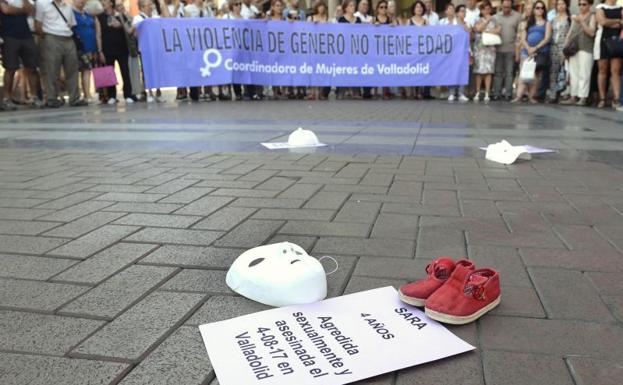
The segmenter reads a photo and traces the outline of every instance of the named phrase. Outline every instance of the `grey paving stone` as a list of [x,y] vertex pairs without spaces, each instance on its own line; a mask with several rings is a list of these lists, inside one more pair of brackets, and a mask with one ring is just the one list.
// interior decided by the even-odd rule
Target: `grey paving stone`
[[168,203],[131,203],[124,202],[120,203],[114,204],[105,209],[104,211],[121,212],[151,213],[155,213],[168,214],[173,212],[181,208],[183,206],[180,204]]
[[9,253],[38,254],[43,254],[67,242],[69,239],[39,237],[35,236],[9,235],[0,235],[0,252]]
[[152,203],[157,201],[167,196],[164,194],[138,193],[120,193],[110,192],[102,195],[96,198],[96,200],[105,201],[123,202]]
[[275,197],[278,193],[278,191],[272,190],[243,189],[224,188],[220,188],[209,194],[212,196],[240,197],[254,198],[252,197],[263,198],[270,198]]
[[45,215],[41,216],[37,219],[48,221],[70,222],[87,215],[113,205],[111,202],[103,201],[88,201]]
[[[586,271],[623,272],[623,266],[620,262],[620,253],[612,251],[600,251],[596,253],[589,250],[581,250],[571,251],[564,249],[538,248],[520,248],[520,253],[524,262],[528,266],[556,267]],[[597,254],[598,258],[594,258]]]
[[199,187],[190,187],[183,190],[177,192],[167,197],[160,200],[159,203],[179,203],[186,204],[196,200],[206,195],[214,190],[213,188]]
[[280,198],[302,199],[305,200],[309,199],[323,186],[316,184],[306,184],[296,183],[283,191],[277,196]]
[[501,285],[501,295],[502,299],[499,305],[488,314],[525,317],[538,318],[545,318],[546,316],[543,306],[534,288]]
[[0,220],[0,234],[13,235],[36,235],[46,231],[52,228],[59,226],[59,223],[49,222],[26,221],[6,220]]
[[239,198],[230,204],[230,206],[235,207],[267,208],[299,208],[305,203],[305,199],[277,198],[270,199],[266,198]]
[[156,227],[179,228],[187,228],[202,218],[199,216],[177,215],[155,214],[149,214],[131,213],[115,221],[114,224]]
[[254,187],[255,189],[260,190],[272,190],[276,191],[281,192],[287,189],[295,183],[296,183],[296,180],[292,178],[278,177],[273,177]]
[[73,265],[78,261],[66,259],[37,257],[28,256],[6,255],[0,254],[0,276],[4,277],[39,280],[46,280]]
[[482,348],[486,350],[503,350],[524,353],[539,353],[557,355],[585,355],[600,358],[615,359],[620,361],[623,356],[623,329],[615,327],[611,324],[580,321],[542,319],[486,315],[480,319],[480,339]]
[[488,245],[512,247],[518,248],[527,245],[540,248],[565,248],[564,244],[552,231],[546,232],[518,232],[510,233],[505,229],[501,228],[496,230],[488,229],[481,230],[471,229],[466,231],[467,242],[471,245]]
[[425,189],[423,193],[422,199],[422,203],[436,205],[443,205],[458,206],[458,201],[456,192],[452,191],[435,190]]
[[388,187],[392,184],[394,175],[389,173],[375,173],[371,172],[364,176],[360,183],[362,185],[377,186]]
[[114,192],[135,193],[141,193],[150,188],[147,186],[128,185],[112,184],[99,184],[94,186],[87,189],[87,191],[102,192],[102,193],[107,192]]
[[340,222],[352,222],[373,224],[381,208],[381,203],[376,202],[348,201],[341,208],[333,221]]
[[389,213],[407,214],[425,216],[423,215],[438,216],[460,216],[459,210],[457,207],[442,205],[431,205],[415,203],[384,203],[380,212]]
[[278,232],[282,234],[320,236],[330,236],[361,237],[365,237],[369,234],[371,225],[363,223],[347,223],[329,222],[307,221],[288,221]]
[[77,238],[119,218],[126,214],[124,213],[100,212],[94,212],[96,213],[89,214],[81,218],[53,229],[43,234],[43,235],[48,236],[58,237]]
[[199,308],[185,324],[196,326],[203,324],[221,321],[269,309],[270,307],[243,297],[233,296],[213,296],[208,299],[208,301]]
[[567,361],[576,385],[618,385],[623,377],[623,366],[620,362],[596,359],[589,357],[568,357]]
[[396,385],[415,385],[446,384],[479,385],[484,384],[480,354],[476,352],[470,352],[456,356],[406,369],[399,371],[397,376]]
[[177,270],[171,267],[164,267],[133,265],[118,273],[80,297],[64,306],[57,312],[62,315],[83,315],[100,317],[111,320],[124,310],[163,282],[170,278]]
[[32,220],[36,218],[40,217],[53,212],[53,210],[36,209],[14,208],[0,208],[0,219],[15,220]]
[[206,270],[184,269],[161,287],[162,290],[204,293],[216,295],[221,294],[234,294],[228,287],[225,281],[226,271],[220,270]]
[[562,238],[567,246],[572,250],[587,249],[594,251],[601,250],[612,250],[613,246],[590,226],[576,225],[556,225],[554,229]]
[[193,226],[193,229],[220,230],[227,231],[233,228],[253,214],[257,210],[252,208],[236,207],[224,207]]
[[199,329],[195,327],[180,327],[150,354],[119,384],[124,385],[167,385],[175,383],[189,385],[203,385],[208,380],[214,377],[213,369],[207,355]]
[[419,182],[404,181],[400,180],[395,180],[392,184],[389,190],[389,195],[407,195],[413,198],[414,201],[419,201],[422,195],[423,183]]
[[50,255],[65,256],[84,259],[137,231],[140,227],[134,226],[106,225],[49,252]]
[[344,291],[344,295],[388,286],[392,286],[397,290],[401,285],[405,283],[403,280],[392,279],[382,278],[375,278],[354,276],[350,278],[350,279]]
[[253,216],[254,219],[264,219],[287,220],[316,221],[329,221],[336,214],[335,210],[305,209],[276,209],[264,208],[256,212]]
[[48,209],[53,209],[58,210],[66,208],[77,204],[86,201],[90,200],[102,194],[101,193],[93,192],[77,192],[58,199],[53,200],[39,205],[37,208]]
[[353,275],[377,278],[385,278],[410,281],[426,278],[427,274],[425,270],[430,260],[418,259],[401,259],[381,257],[360,257],[357,263]]
[[547,312],[549,318],[585,320],[603,322],[615,322],[606,307],[600,300],[598,293],[580,272],[560,269],[530,268],[529,272]]
[[592,283],[594,287],[600,294],[611,295],[623,295],[623,273],[619,272],[605,273],[607,272],[588,272],[584,274]]
[[529,288],[533,287],[523,262],[516,249],[511,247],[470,246],[469,245],[468,250],[469,259],[474,261],[477,267],[490,267],[499,272],[502,285],[524,287]]
[[0,278],[0,308],[19,309],[24,309],[51,312],[65,303],[87,291],[90,288],[82,286],[35,281]]
[[46,199],[22,198],[8,198],[0,197],[0,207],[19,208],[31,208],[46,202]]
[[280,234],[276,234],[267,241],[266,244],[271,244],[275,243],[288,242],[294,243],[298,245],[308,252],[308,255],[313,248],[313,246],[316,242],[317,238],[308,236],[300,236]]
[[[346,287],[354,269],[357,259],[356,257],[340,256],[332,256],[337,262],[337,263],[327,258],[325,258],[320,261],[327,275],[327,298],[335,297],[342,295]],[[321,256],[316,257],[321,259]]]
[[86,319],[12,311],[0,310],[0,345],[3,349],[15,352],[22,352],[62,356],[78,343],[104,324],[104,322]]
[[492,201],[472,200],[460,200],[460,209],[463,216],[469,218],[498,218],[502,215],[497,208],[496,204]]
[[214,243],[216,246],[225,247],[249,248],[261,245],[264,242],[280,228],[284,222],[282,221],[258,220],[250,219],[244,222],[221,238]]
[[[346,192],[356,194],[357,197],[366,197],[383,196],[387,196],[388,187],[379,186],[363,185],[325,185],[321,191],[328,192]],[[369,199],[362,199],[365,200],[376,200],[371,198]]]
[[562,357],[538,354],[515,353],[496,351],[484,351],[483,363],[485,372],[485,376],[487,383],[495,384],[526,385],[538,383],[556,385],[574,385],[572,378]]
[[160,185],[152,188],[146,191],[146,193],[153,194],[173,194],[179,191],[191,186],[199,181],[195,179],[175,179]]
[[137,304],[73,349],[69,356],[80,357],[89,356],[93,358],[101,357],[122,359],[134,362],[141,361],[146,353],[170,331],[176,328],[186,315],[195,311],[197,306],[202,302],[204,296],[199,294],[164,292],[157,291],[149,295]]
[[55,281],[75,282],[94,285],[99,283],[122,269],[148,253],[158,246],[147,244],[123,243],[123,242],[114,245],[73,266],[60,274],[53,277]]
[[223,233],[219,232],[203,230],[177,229],[153,228],[145,228],[126,238],[126,240],[131,241],[142,242],[178,244],[206,246],[211,244],[216,239],[220,237]]
[[224,206],[231,202],[235,198],[226,197],[206,196],[195,201],[187,205],[180,209],[175,212],[176,214],[193,215],[200,215],[202,216],[209,215]]
[[85,360],[79,360],[64,358],[5,353],[0,353],[0,383],[7,385],[21,385],[25,384],[34,385],[60,384],[67,385],[96,385],[107,384],[122,376],[130,365],[119,363]]
[[321,237],[316,244],[313,250],[313,254],[325,253],[330,255],[331,253],[341,255],[368,256],[383,256],[409,258],[413,258],[414,252],[415,242],[411,241],[399,240],[382,238],[370,239],[354,238],[332,237]]
[[140,261],[140,263],[152,264],[170,266],[177,266],[187,268],[227,269],[239,255],[246,251],[243,249],[203,247],[170,245],[164,245]]
[[467,254],[465,237],[462,230],[443,228],[435,228],[423,227],[419,229],[417,244],[416,258],[432,259],[441,256],[449,256],[458,259],[465,257]]
[[393,238],[411,240],[416,239],[418,221],[418,217],[411,215],[403,215],[397,214],[381,213],[377,218],[371,233],[371,238]]
[[419,198],[417,199],[409,195],[399,195],[379,194],[353,193],[349,200],[352,201],[375,202],[380,203],[406,203],[419,202]]
[[350,195],[349,193],[345,192],[329,192],[321,191],[316,194],[305,204],[304,208],[311,209],[327,209],[332,210],[339,209]]

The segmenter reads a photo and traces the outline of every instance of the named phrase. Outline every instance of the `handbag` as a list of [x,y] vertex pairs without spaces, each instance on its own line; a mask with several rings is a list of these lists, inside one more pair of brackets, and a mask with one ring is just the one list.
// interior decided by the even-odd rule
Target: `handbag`
[[483,45],[488,46],[490,46],[501,45],[502,43],[501,37],[499,35],[487,32],[482,33],[482,41]]
[[99,67],[92,69],[93,78],[94,82],[96,88],[102,88],[116,86],[118,83],[115,71],[114,66],[105,66]]
[[609,39],[606,39],[604,44],[610,58],[623,58],[623,39],[619,36],[614,36]]
[[576,38],[570,40],[566,46],[562,49],[563,55],[567,58],[569,58],[575,55],[576,55],[579,50],[579,44]]
[[537,65],[534,58],[531,57],[526,59],[523,63],[521,67],[520,74],[519,76],[521,81],[528,83],[534,81],[535,77],[536,69]]

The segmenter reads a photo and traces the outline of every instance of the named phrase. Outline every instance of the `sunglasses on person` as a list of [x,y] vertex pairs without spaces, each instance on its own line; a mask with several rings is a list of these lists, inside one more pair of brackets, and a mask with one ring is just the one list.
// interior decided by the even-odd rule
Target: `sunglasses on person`
[[240,3],[233,3],[233,6],[239,6],[242,4]]
[[587,6],[590,4],[586,3],[579,3],[579,6]]
[[544,7],[538,6],[540,7],[535,7],[535,10],[544,10]]
[[386,6],[380,6],[377,8],[381,9],[385,9],[388,7]]

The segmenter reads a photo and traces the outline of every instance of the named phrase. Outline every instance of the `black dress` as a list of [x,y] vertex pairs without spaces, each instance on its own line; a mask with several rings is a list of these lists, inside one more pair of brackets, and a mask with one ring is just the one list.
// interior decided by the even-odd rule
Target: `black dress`
[[[600,44],[600,59],[611,59],[610,55],[605,43],[608,40],[618,37],[621,32],[621,27],[616,28],[608,27],[604,27],[602,33]],[[604,12],[606,19],[619,19],[622,17],[621,14],[623,7],[617,6],[618,7],[606,8],[602,8]]]
[[[104,12],[97,17],[100,24],[103,53],[106,59],[106,65],[114,65],[116,61],[119,66],[122,77],[123,85],[123,95],[125,99],[133,98],[131,81],[130,79],[128,62],[129,54],[126,31],[123,26],[124,22],[123,16],[117,16],[109,15]],[[106,89],[109,98],[117,98],[116,91],[116,87],[113,86]],[[112,27],[111,23],[114,18],[122,25],[118,28]]]

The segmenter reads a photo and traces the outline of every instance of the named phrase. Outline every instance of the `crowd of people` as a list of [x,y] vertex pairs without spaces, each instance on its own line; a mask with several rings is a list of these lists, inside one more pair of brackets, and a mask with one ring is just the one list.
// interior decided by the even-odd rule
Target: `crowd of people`
[[[327,100],[334,91],[336,99],[365,99],[380,98],[424,99],[442,96],[451,102],[505,100],[514,103],[557,103],[569,105],[621,108],[621,64],[623,56],[623,8],[613,0],[594,5],[592,0],[578,0],[579,13],[571,14],[569,0],[557,0],[550,11],[542,0],[527,0],[522,4],[515,4],[513,0],[503,0],[496,10],[488,0],[466,0],[466,5],[447,4],[441,16],[433,10],[433,0],[416,0],[406,12],[399,12],[395,0],[343,0],[332,18],[325,0],[316,0],[308,10],[296,0],[275,0],[257,5],[253,0],[228,0],[219,7],[209,0],[138,0],[139,13],[131,17],[122,0],[46,0],[0,0],[0,32],[4,73],[4,93],[0,110],[15,110],[20,103],[57,108],[65,104],[64,92],[69,106],[83,106],[97,102],[114,105],[122,100],[129,104],[138,101],[161,102],[161,90],[145,90],[142,81],[136,26],[145,19],[163,17],[191,18],[262,19],[296,22],[399,25],[426,28],[442,25],[459,25],[470,35],[470,85],[433,89],[426,87],[364,87],[360,88],[300,87],[268,87],[252,85],[229,85],[183,88],[177,89],[177,100],[206,100],[311,99]],[[98,100],[94,100],[91,84],[91,70],[117,64],[124,93],[119,97],[115,86],[98,89]]]

